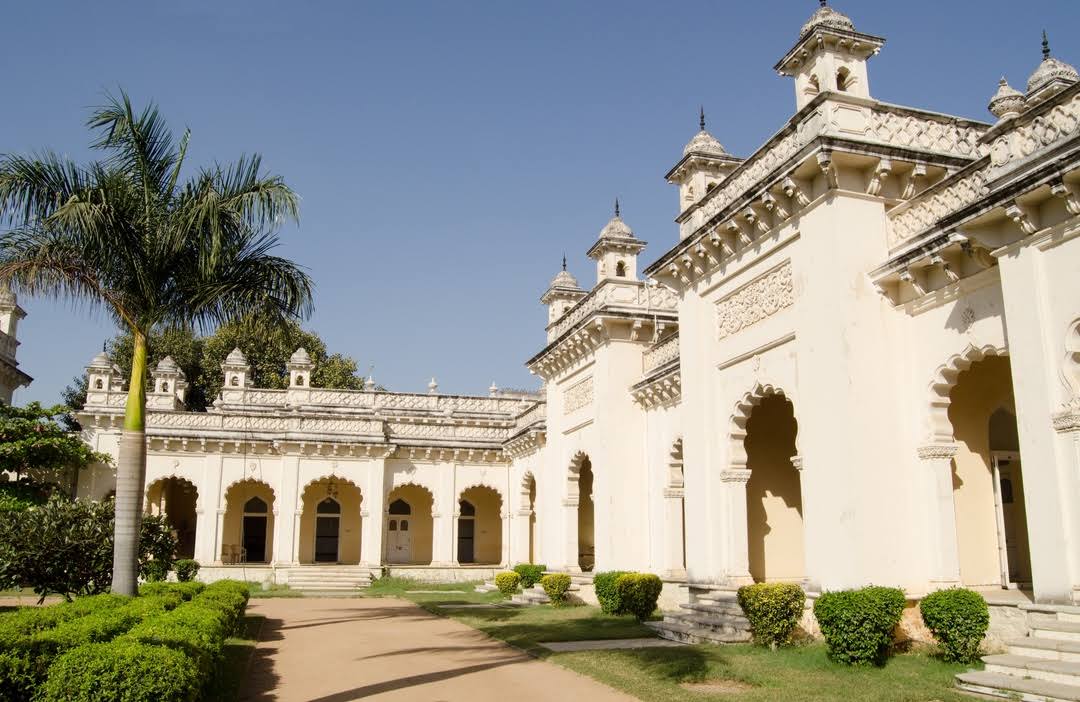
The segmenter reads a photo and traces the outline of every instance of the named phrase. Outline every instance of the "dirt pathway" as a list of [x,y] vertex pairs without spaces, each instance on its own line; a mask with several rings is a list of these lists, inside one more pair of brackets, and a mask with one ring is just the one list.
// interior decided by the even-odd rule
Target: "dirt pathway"
[[431,615],[411,603],[394,599],[351,599],[283,598],[252,601],[248,612],[266,617],[242,699],[246,702],[346,702],[360,699],[465,702],[550,702],[554,699],[596,702],[626,702],[633,699],[586,677],[551,664],[536,660],[456,621]]

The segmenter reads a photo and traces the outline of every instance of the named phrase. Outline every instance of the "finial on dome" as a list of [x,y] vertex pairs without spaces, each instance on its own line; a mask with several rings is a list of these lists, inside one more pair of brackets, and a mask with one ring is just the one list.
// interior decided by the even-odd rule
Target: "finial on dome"
[[562,259],[562,271],[566,271],[567,269],[567,258],[565,253],[564,252]]
[[827,0],[819,0],[820,7],[824,8],[825,7],[827,6]]
[[104,340],[102,346],[102,351],[104,354],[107,350],[107,340]]
[[700,130],[705,131],[705,116],[703,106],[704,105],[700,106],[699,119],[699,124]]
[[1045,28],[1042,33],[1042,50],[1043,60],[1050,58],[1050,49],[1049,45],[1048,36]]
[[615,199],[614,215],[616,218],[620,217],[620,206],[618,198]]

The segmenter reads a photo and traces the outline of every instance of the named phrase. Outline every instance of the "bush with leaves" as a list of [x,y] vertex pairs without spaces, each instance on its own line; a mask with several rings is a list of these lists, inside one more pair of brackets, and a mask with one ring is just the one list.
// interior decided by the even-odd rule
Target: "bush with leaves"
[[123,638],[106,643],[97,643],[75,648],[59,658],[50,668],[48,679],[41,689],[40,702],[112,702],[118,700],[129,702],[188,702],[198,699],[200,688],[200,671],[180,649]]
[[0,473],[9,472],[20,478],[26,477],[39,481],[51,482],[67,471],[81,469],[94,462],[111,463],[111,457],[106,454],[95,452],[76,434],[70,432],[59,422],[70,410],[64,405],[46,407],[37,402],[31,402],[22,408],[0,403]]
[[547,568],[546,565],[539,565],[523,563],[514,566],[513,570],[521,577],[521,585],[522,589],[529,589],[539,582]]
[[517,573],[513,571],[499,572],[495,577],[495,583],[499,590],[502,594],[509,597],[515,593],[521,580],[521,576]]
[[773,649],[788,643],[803,614],[805,603],[805,594],[801,587],[793,583],[757,583],[739,588],[737,595],[739,604],[748,619],[755,642]]
[[52,482],[37,480],[27,477],[23,477],[16,480],[4,480],[4,476],[0,475],[0,512],[13,511],[21,511],[34,506],[45,504],[51,495],[58,490],[58,486]]
[[174,564],[174,569],[176,573],[178,581],[183,582],[193,581],[199,572],[200,565],[195,559],[178,559]]
[[[114,507],[112,502],[74,501],[54,496],[46,504],[21,511],[0,512],[0,583],[11,583],[31,587],[42,599],[49,594],[59,594],[68,599],[75,595],[88,595],[108,591],[112,576]],[[171,564],[177,542],[163,516],[147,516],[142,519],[140,566],[144,567],[153,561]]]
[[969,664],[973,663],[978,659],[980,646],[989,626],[989,610],[985,599],[977,592],[962,588],[951,588],[930,593],[919,603],[922,620],[937,640],[942,656],[945,660]]
[[560,606],[566,603],[567,597],[571,584],[571,579],[568,574],[554,573],[543,576],[540,581],[545,593],[549,598],[554,606]]
[[887,658],[892,639],[892,633],[901,619],[906,600],[902,589],[871,586],[856,590],[825,592],[814,603],[814,613],[827,644],[829,656],[838,662],[850,664],[883,664]]
[[657,575],[646,573],[628,573],[620,576],[616,582],[616,588],[620,604],[620,613],[633,614],[640,622],[648,619],[656,609],[663,585],[661,580]]
[[593,583],[596,596],[602,611],[607,614],[614,615],[623,613],[617,586],[618,579],[629,571],[604,571],[595,573],[593,577]]

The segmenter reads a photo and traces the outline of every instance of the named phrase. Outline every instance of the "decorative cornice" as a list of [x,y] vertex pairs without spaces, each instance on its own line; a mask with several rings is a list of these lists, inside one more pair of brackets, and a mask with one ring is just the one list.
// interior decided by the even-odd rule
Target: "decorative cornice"
[[749,469],[735,468],[731,468],[720,473],[720,478],[723,483],[740,483],[744,484],[748,482],[751,477],[752,471]]
[[918,447],[917,453],[919,460],[948,460],[953,458],[958,451],[958,445],[954,443],[936,443],[932,444],[928,444]]

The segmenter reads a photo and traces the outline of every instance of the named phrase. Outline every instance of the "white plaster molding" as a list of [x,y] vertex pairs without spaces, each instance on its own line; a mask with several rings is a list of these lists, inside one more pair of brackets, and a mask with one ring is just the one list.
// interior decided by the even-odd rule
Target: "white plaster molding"
[[719,341],[755,324],[794,304],[794,294],[791,264],[788,260],[730,293],[716,303],[717,334]]
[[953,444],[953,430],[948,415],[948,410],[951,403],[951,392],[957,381],[959,374],[986,357],[1007,355],[1007,349],[988,344],[981,346],[968,344],[963,351],[950,357],[945,363],[938,367],[928,388],[928,429],[929,437],[928,444]]

